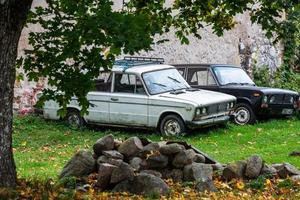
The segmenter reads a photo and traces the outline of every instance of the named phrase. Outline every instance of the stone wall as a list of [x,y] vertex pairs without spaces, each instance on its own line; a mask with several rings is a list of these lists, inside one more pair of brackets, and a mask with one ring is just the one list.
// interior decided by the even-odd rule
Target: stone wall
[[[163,57],[167,63],[217,63],[241,65],[251,73],[251,67],[254,59],[256,61],[258,66],[267,65],[273,70],[281,64],[281,51],[280,46],[273,46],[269,40],[264,35],[261,29],[258,25],[251,25],[249,14],[247,13],[236,17],[237,24],[234,29],[225,32],[223,37],[219,37],[213,34],[210,27],[206,27],[199,31],[202,37],[202,41],[191,36],[189,37],[190,43],[189,45],[181,45],[179,40],[175,37],[173,32],[157,37],[157,39],[169,39],[169,41],[162,44],[157,44],[153,45],[153,51],[147,52],[141,52],[136,55],[144,56]],[[22,100],[24,92],[32,91],[32,88],[36,88],[36,83],[29,83],[26,78],[23,80],[16,83],[15,95],[17,100],[16,101],[15,108],[22,108],[28,106],[25,100]],[[19,55],[22,55],[24,48],[28,48],[28,33],[31,31],[39,31],[42,29],[38,26],[30,26],[23,30],[19,45]],[[45,5],[44,1],[40,0],[34,0],[33,7],[40,5]],[[122,8],[122,1],[116,0],[115,9],[119,9]],[[42,78],[38,86],[38,87],[42,86],[44,81]],[[22,74],[22,69],[17,72]]]

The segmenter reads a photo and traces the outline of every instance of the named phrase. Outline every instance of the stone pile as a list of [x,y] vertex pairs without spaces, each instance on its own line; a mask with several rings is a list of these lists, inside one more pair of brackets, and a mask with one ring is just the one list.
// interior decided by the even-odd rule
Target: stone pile
[[117,140],[111,135],[107,135],[96,142],[93,147],[93,153],[87,150],[82,150],[76,153],[67,163],[60,174],[60,178],[71,176],[80,177],[87,176],[93,173],[97,173],[97,180],[95,186],[100,190],[111,190],[115,192],[122,192],[124,191],[136,194],[149,194],[154,193],[165,194],[169,193],[170,189],[164,180],[169,179],[173,179],[173,181],[194,181],[198,184],[196,186],[199,191],[209,190],[212,191],[216,190],[212,180],[213,170],[223,169],[223,166],[218,163],[202,152],[183,142],[151,142],[147,140],[136,137],[132,137],[122,142]]
[[269,165],[265,163],[261,157],[257,155],[253,155],[246,160],[244,161],[239,161],[232,163],[228,164],[223,170],[222,176],[224,180],[231,181],[229,180],[236,179],[245,179],[243,180],[251,179],[255,179],[259,177],[261,175],[270,175],[284,179],[285,178],[290,177],[295,180],[300,180],[300,171],[297,169],[292,165],[288,163],[274,164]]
[[260,156],[254,155],[244,161],[239,161],[225,165],[222,165],[214,160],[204,153],[184,142],[151,142],[146,139],[136,137],[132,137],[122,141],[114,139],[113,135],[108,135],[96,141],[93,147],[93,152],[86,150],[80,150],[70,159],[61,172],[60,178],[72,176],[79,177],[92,176],[95,181],[94,187],[101,191],[106,190],[110,190],[114,192],[129,192],[135,194],[151,194],[156,193],[164,195],[169,193],[170,189],[164,180],[171,179],[175,182],[179,182],[186,181],[195,183],[195,186],[198,191],[216,191],[213,181],[214,170],[219,172],[214,174],[222,174],[222,178],[226,181],[234,179],[245,179],[243,180],[256,179],[258,176],[267,174],[282,178],[290,177],[295,180],[300,180],[300,171],[288,163],[267,165]]

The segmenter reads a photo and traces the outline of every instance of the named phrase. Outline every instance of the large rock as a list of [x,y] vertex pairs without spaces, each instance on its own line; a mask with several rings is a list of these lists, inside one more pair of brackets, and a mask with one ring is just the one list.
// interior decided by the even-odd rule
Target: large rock
[[212,167],[214,171],[223,171],[226,166],[227,165],[223,165],[219,163],[214,163],[216,164],[211,164]]
[[115,192],[128,192],[134,194],[153,195],[153,194],[166,195],[170,192],[170,189],[166,183],[160,178],[156,176],[149,174],[143,173],[136,176],[132,179],[127,179],[116,185],[112,191]]
[[124,180],[134,176],[134,169],[128,164],[124,162],[122,162],[117,168],[113,169],[110,182],[111,183],[113,184],[118,183]]
[[102,151],[112,150],[114,147],[114,139],[113,135],[110,134],[97,140],[95,144],[93,146],[94,153],[98,156],[100,156],[102,153]]
[[167,168],[160,170],[161,175],[162,173],[162,178],[165,179],[171,179],[175,182],[181,182],[183,179],[183,171],[180,169],[165,169]]
[[206,160],[204,156],[200,154],[196,154],[193,160],[194,162],[199,163],[205,163],[205,159]]
[[245,176],[247,176],[249,178],[253,179],[257,178],[260,174],[263,166],[263,161],[261,157],[257,155],[255,155],[248,158],[245,172]]
[[145,146],[143,148],[139,153],[139,156],[143,158],[146,158],[148,155],[158,151],[160,147],[159,143],[150,143]]
[[225,180],[229,181],[233,179],[243,179],[244,177],[245,172],[247,163],[244,161],[237,161],[237,162],[229,164],[224,168],[222,176]]
[[81,150],[75,154],[66,164],[61,172],[59,177],[61,178],[69,176],[73,176],[78,177],[89,175],[91,173],[95,171],[96,163],[91,152],[87,150]]
[[288,163],[284,163],[282,164],[276,168],[277,170],[278,175],[282,178],[287,178],[285,177],[291,176],[300,175],[300,171],[297,169],[292,165]]
[[184,166],[192,163],[196,155],[197,154],[193,151],[195,150],[190,149],[189,150],[185,150],[180,152],[176,154],[174,158],[172,163],[174,167],[180,168],[184,167]]
[[152,154],[146,159],[147,167],[147,168],[152,169],[161,169],[167,166],[168,164],[168,157],[164,155],[159,153],[158,151],[156,154]]
[[97,159],[97,163],[98,167],[101,163],[107,163],[113,165],[118,166],[124,161],[120,159],[118,159],[108,158],[107,156],[103,155],[101,156]]
[[210,179],[206,179],[202,180],[198,180],[196,184],[196,189],[200,192],[206,192],[204,191],[212,192],[216,192],[217,190],[212,180]]
[[131,137],[126,140],[119,146],[118,151],[124,155],[128,157],[130,157],[136,154],[141,150],[143,149],[143,146],[139,138],[137,137]]
[[102,154],[109,158],[118,159],[119,159],[123,160],[124,158],[124,156],[122,154],[115,150],[110,150],[108,151],[103,151]]
[[103,190],[107,188],[107,187],[110,183],[110,181],[113,170],[117,168],[117,166],[108,164],[106,163],[101,163],[99,166],[98,176],[97,179],[96,186]]
[[185,147],[182,145],[175,143],[170,144],[164,145],[159,148],[159,150],[162,154],[169,155],[179,153],[181,151],[185,150]]
[[270,175],[275,176],[277,174],[277,170],[273,167],[270,165],[264,164],[262,168],[261,173],[263,175]]
[[160,178],[162,177],[162,174],[159,172],[155,170],[143,170],[139,173],[141,174],[145,173],[146,174],[150,174],[156,176]]
[[134,169],[139,170],[140,170],[141,164],[143,160],[142,159],[138,157],[135,157],[130,160],[130,164]]
[[183,172],[185,182],[186,181],[192,181],[201,180],[212,179],[213,171],[213,169],[211,165],[201,163],[197,163],[193,162],[192,164],[188,165],[185,166]]

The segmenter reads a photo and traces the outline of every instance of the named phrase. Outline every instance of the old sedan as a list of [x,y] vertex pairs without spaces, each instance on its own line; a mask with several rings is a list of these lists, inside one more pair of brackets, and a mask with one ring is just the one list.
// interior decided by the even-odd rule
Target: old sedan
[[[233,96],[211,91],[195,89],[191,88],[177,70],[173,66],[160,64],[154,59],[135,60],[131,57],[123,60],[117,61],[110,74],[105,80],[101,79],[96,80],[96,86],[94,91],[89,92],[87,98],[91,104],[88,115],[80,116],[80,107],[75,97],[70,103],[68,107],[67,121],[72,125],[80,126],[86,123],[138,127],[157,128],[164,135],[179,135],[185,133],[186,128],[194,128],[213,125],[220,123],[226,123],[229,119],[230,113],[235,104],[236,98]],[[58,105],[55,101],[46,101],[43,111],[44,118],[57,119],[61,118],[57,115]]]
[[237,97],[237,103],[235,107],[234,119],[235,123],[242,125],[247,124],[251,124],[255,122],[257,118],[261,118],[279,116],[289,116],[295,113],[300,106],[299,94],[294,91],[286,90],[275,88],[257,87],[244,70],[240,67],[228,65],[200,64],[178,64],[180,65],[175,65],[179,71],[185,78],[192,87],[210,90],[233,95]]

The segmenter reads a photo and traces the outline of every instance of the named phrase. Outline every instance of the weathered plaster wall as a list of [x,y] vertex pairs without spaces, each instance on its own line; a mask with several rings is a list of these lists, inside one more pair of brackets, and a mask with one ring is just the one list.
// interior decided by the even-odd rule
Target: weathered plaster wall
[[[253,59],[257,61],[257,66],[266,65],[273,69],[280,65],[281,59],[281,49],[277,46],[273,46],[269,40],[264,36],[260,27],[256,25],[251,25],[249,15],[246,13],[236,17],[237,25],[233,30],[225,32],[223,37],[219,37],[213,34],[209,26],[199,31],[202,37],[202,41],[191,36],[189,37],[190,43],[189,45],[181,45],[179,40],[175,38],[173,32],[160,36],[156,39],[168,38],[170,41],[159,45],[155,44],[153,46],[153,51],[147,52],[141,52],[136,55],[144,56],[163,57],[167,63],[219,63],[240,65],[242,64],[246,69],[253,64]],[[22,100],[24,92],[32,91],[32,88],[36,87],[36,83],[29,83],[26,79],[16,83],[15,95],[17,100],[16,101],[15,107],[18,108],[26,107],[26,100]],[[19,44],[19,55],[22,55],[23,48],[29,48],[27,39],[29,31],[40,31],[40,26],[30,26],[24,29]],[[34,0],[33,7],[40,5],[45,5],[44,1],[40,0]],[[115,9],[119,9],[122,8],[122,0],[116,0]],[[42,85],[43,80],[42,79],[38,86]],[[22,69],[18,71],[22,74]]]

